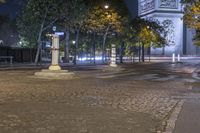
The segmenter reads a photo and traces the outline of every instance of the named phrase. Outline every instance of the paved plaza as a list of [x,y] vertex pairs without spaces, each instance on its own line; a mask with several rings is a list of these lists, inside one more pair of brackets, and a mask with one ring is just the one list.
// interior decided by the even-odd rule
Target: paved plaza
[[[199,92],[197,79],[193,78],[191,73],[195,68],[194,66],[178,64],[164,63],[151,63],[141,64],[138,63],[134,64],[121,65],[125,69],[118,71],[109,71],[102,65],[94,66],[62,67],[74,72],[77,76],[75,79],[69,80],[44,79],[35,77],[33,74],[42,68],[27,67],[29,68],[14,68],[8,69],[0,68],[0,133],[161,133],[174,128],[169,126],[171,117],[174,111],[180,103],[187,99],[198,99]],[[195,84],[196,90],[193,89]]]

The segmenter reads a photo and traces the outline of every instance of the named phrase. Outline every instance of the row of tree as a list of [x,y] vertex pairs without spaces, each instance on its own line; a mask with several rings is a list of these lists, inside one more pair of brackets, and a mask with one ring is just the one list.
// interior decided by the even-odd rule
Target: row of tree
[[[17,24],[21,40],[24,44],[25,42],[27,47],[37,47],[37,51],[35,63],[38,63],[39,54],[41,47],[42,41],[46,38],[45,34],[52,33],[52,28],[55,24],[59,31],[63,31],[65,34],[64,44],[65,62],[69,62],[69,54],[72,47],[70,41],[72,37],[75,41],[74,50],[74,56],[77,56],[81,50],[88,50],[95,58],[95,52],[97,48],[101,48],[103,61],[104,61],[106,48],[109,47],[109,44],[114,43],[118,45],[122,48],[126,48],[127,53],[130,53],[136,47],[139,52],[139,56],[143,62],[144,60],[144,54],[145,48],[156,47],[162,47],[167,44],[166,36],[168,31],[166,30],[168,25],[160,24],[155,21],[148,20],[142,19],[138,17],[132,20],[125,5],[123,0],[110,0],[109,3],[103,0],[58,0],[26,0],[23,10],[17,20]],[[185,10],[184,21],[189,27],[197,29],[196,40],[198,40],[199,36],[199,21],[200,17],[199,15],[200,5],[198,1],[194,0],[183,0],[182,2],[186,5]],[[124,52],[120,51],[121,55]],[[104,5],[107,4],[107,7]],[[76,63],[76,60],[73,62]]]
[[[155,22],[142,19],[136,18],[132,21],[125,4],[123,0],[117,0],[119,1],[111,0],[108,3],[103,0],[96,1],[94,0],[59,0],[61,1],[53,0],[27,0],[27,1],[21,14],[17,21],[18,26],[21,39],[25,42],[28,42],[28,46],[37,46],[37,53],[35,62],[37,63],[39,57],[39,53],[41,48],[41,43],[47,33],[51,33],[52,26],[56,25],[60,31],[64,31],[65,33],[64,49],[65,53],[65,61],[67,62],[69,59],[70,39],[71,35],[75,36],[75,41],[74,56],[76,56],[80,47],[79,44],[83,44],[82,46],[90,47],[94,58],[95,56],[95,51],[97,47],[101,47],[102,51],[102,59],[105,59],[105,52],[107,47],[109,47],[110,42],[115,43],[119,45],[127,45],[130,51],[133,46],[138,46],[140,50],[138,51],[142,51],[142,60],[144,60],[144,47],[156,46],[154,47],[162,46],[166,44],[165,35],[166,34],[164,28],[160,25]],[[107,7],[104,5],[107,4]]]

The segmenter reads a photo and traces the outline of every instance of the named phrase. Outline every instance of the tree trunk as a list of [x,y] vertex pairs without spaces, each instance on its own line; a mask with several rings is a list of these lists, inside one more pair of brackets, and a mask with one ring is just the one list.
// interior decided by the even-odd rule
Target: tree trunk
[[31,64],[33,62],[32,57],[32,48],[29,48],[29,57]]
[[79,35],[80,29],[78,27],[76,30],[75,44],[75,50],[74,61],[74,65],[78,64],[77,63],[77,59],[78,51],[78,45]]
[[123,63],[123,59],[124,49],[124,41],[121,42],[120,51],[120,63]]
[[37,46],[37,50],[35,60],[35,64],[38,64],[40,52],[41,52],[41,46],[42,48],[41,39],[42,35],[44,28],[43,30],[45,22],[48,10],[49,9],[47,9],[44,15],[44,17],[40,27],[40,31],[39,32],[37,41],[38,45]]
[[95,55],[96,49],[96,45],[95,41],[96,37],[96,33],[94,31],[93,36],[93,59],[94,57],[93,63],[96,64],[96,59],[95,61],[96,53]]
[[135,54],[134,56],[135,52],[138,52],[134,50],[134,46],[131,47],[132,51],[132,62],[134,63],[135,62],[134,58]]
[[102,61],[104,64],[105,52],[105,44],[107,36],[107,32],[103,37],[103,41],[102,52]]
[[41,43],[41,39],[43,31],[44,31],[49,28],[52,24],[56,22],[58,19],[56,19],[50,23],[50,24],[45,27],[44,27],[47,15],[49,9],[49,5],[46,9],[43,19],[43,20],[41,24],[40,29],[38,36],[37,43],[38,44],[37,49],[35,60],[35,64],[37,64],[39,59],[40,51],[41,53],[41,48],[42,44]]
[[151,60],[151,47],[149,47],[149,63]]
[[102,52],[102,61],[104,64],[105,52],[105,45],[107,37],[108,32],[110,28],[110,25],[109,25],[106,30],[105,35],[104,33],[103,39]]
[[36,55],[35,58],[35,64],[38,64],[40,52],[41,50],[40,51],[41,47],[41,43],[39,42],[38,42]]
[[144,44],[142,44],[142,62],[145,62],[144,55]]
[[64,57],[64,61],[65,63],[69,63],[69,46],[70,48],[69,44],[70,46],[69,40],[70,42],[70,32],[68,28],[65,32],[66,36],[65,39],[65,43],[64,54],[65,52]]
[[42,46],[41,41],[42,31],[42,27],[44,26],[41,26],[41,29],[38,35],[38,40],[37,41],[38,45],[37,46],[37,50],[35,60],[35,64],[38,64],[40,52],[41,52],[41,48]]
[[139,46],[139,62],[141,62],[141,46]]

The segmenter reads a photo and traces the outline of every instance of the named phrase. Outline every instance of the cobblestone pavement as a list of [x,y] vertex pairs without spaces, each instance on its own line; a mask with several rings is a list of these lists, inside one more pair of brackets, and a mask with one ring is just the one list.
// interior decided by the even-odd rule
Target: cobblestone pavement
[[[142,69],[140,67],[128,68],[123,72],[103,72],[98,69],[77,69],[75,71],[79,78],[72,80],[51,80],[35,78],[33,75],[36,70],[14,70],[0,71],[0,133],[154,133],[163,131],[166,125],[166,121],[182,96],[184,97],[189,90],[186,82],[194,81],[186,74],[169,73],[169,71],[154,69],[148,66]],[[146,68],[146,72],[142,71]]]

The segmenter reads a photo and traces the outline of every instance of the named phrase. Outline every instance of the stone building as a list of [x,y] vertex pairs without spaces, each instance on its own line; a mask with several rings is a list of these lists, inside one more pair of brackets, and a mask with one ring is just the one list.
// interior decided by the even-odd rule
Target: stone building
[[200,48],[197,46],[193,45],[192,39],[195,32],[194,30],[188,28],[184,25],[182,17],[183,17],[183,6],[180,2],[180,0],[138,0],[138,16],[147,19],[154,21],[156,21],[160,24],[166,27],[165,29],[168,31],[167,41],[168,45],[162,48],[151,48],[151,55],[154,55],[171,56],[173,53],[182,55],[183,56],[193,56],[200,55]]

